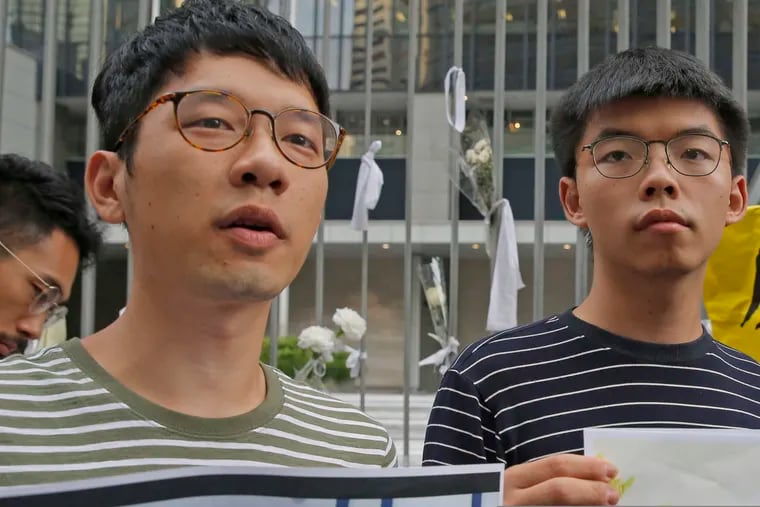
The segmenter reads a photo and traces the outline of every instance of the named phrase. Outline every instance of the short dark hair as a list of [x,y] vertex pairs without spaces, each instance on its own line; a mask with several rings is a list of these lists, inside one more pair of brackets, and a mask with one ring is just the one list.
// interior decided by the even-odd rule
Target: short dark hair
[[[14,154],[2,154],[0,158],[0,238],[11,250],[19,250],[33,245],[42,240],[58,228],[74,241],[78,249],[81,265],[93,261],[101,243],[101,236],[97,226],[88,216],[87,207],[83,191],[80,186],[65,173],[55,169],[44,163],[36,161]],[[4,251],[0,250],[0,257],[7,255]]]
[[[106,149],[114,149],[120,135],[129,122],[146,108],[156,92],[167,80],[170,74],[181,75],[190,56],[205,51],[219,55],[244,54],[258,59],[283,76],[310,89],[321,113],[329,115],[329,94],[324,72],[299,32],[285,19],[255,5],[247,5],[235,0],[186,0],[182,5],[157,18],[154,23],[134,35],[108,56],[94,83],[91,101],[101,125]],[[134,147],[134,141],[139,124],[127,137],[118,154],[129,163]]]
[[718,117],[730,145],[733,175],[743,174],[750,128],[746,112],[734,98],[719,76],[710,70],[696,57],[683,52],[656,47],[646,47],[627,50],[610,56],[583,76],[563,95],[551,118],[551,135],[555,155],[564,176],[575,177],[576,162],[575,151],[586,128],[589,117],[600,107],[632,96],[649,97],[672,97],[698,100],[711,107]]

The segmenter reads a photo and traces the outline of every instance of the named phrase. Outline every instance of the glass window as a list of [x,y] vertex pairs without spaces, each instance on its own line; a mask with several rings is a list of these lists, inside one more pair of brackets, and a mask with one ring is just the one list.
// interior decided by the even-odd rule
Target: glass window
[[520,1],[507,3],[506,24],[506,64],[505,89],[510,90],[522,90],[535,89],[536,65],[536,45],[537,7],[534,1]]
[[733,2],[730,0],[711,0],[711,19],[712,29],[710,49],[710,54],[711,68],[722,77],[727,86],[732,86],[732,76],[733,40],[732,34],[733,30]]
[[463,65],[467,78],[467,87],[471,90],[492,90],[494,83],[495,17],[495,5],[494,0],[473,0],[468,2],[464,11],[463,28],[464,32],[463,49]]
[[577,34],[577,4],[573,1],[565,1],[561,0],[550,4],[548,16],[548,55],[547,88],[551,90],[559,90],[566,89],[577,80],[577,47],[578,43]]
[[598,64],[607,56],[616,52],[617,44],[617,33],[618,29],[616,17],[617,17],[616,2],[609,0],[590,0],[590,17],[589,21],[590,25],[589,40],[590,44],[589,65],[592,67]]
[[748,88],[755,90],[760,89],[760,2],[749,2],[748,19]]
[[378,139],[382,141],[382,149],[378,152],[377,157],[398,157],[406,155],[406,140],[407,136],[406,121],[407,117],[405,110],[390,111],[386,110],[378,110],[378,105],[374,103],[371,118],[370,140],[364,138],[364,110],[339,110],[336,115],[336,121],[347,130],[347,134],[338,156],[344,158],[359,158],[366,152],[370,141]]
[[429,0],[420,4],[419,37],[417,68],[417,89],[421,91],[443,91],[443,78],[448,70],[453,64],[454,5],[452,0]]
[[634,48],[639,47],[644,47],[656,45],[656,36],[657,0],[632,0],[630,4],[630,47]]

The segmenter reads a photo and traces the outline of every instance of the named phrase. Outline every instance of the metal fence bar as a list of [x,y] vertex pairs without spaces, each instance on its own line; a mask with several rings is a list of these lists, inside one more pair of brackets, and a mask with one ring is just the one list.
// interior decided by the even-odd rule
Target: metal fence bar
[[504,103],[506,56],[506,20],[507,0],[497,0],[495,17],[495,50],[494,81],[493,140],[492,144],[493,152],[494,173],[495,199],[500,199],[503,195],[504,125],[505,107]]
[[8,9],[7,0],[0,0],[0,141],[2,137],[2,111],[4,99],[4,83],[5,67],[6,45],[7,29],[6,31],[7,23]]
[[410,397],[412,368],[417,368],[417,364],[412,364],[412,357],[415,357],[413,348],[419,345],[415,340],[414,323],[418,321],[413,316],[412,293],[415,288],[413,284],[412,220],[413,164],[415,125],[414,117],[415,113],[416,70],[418,47],[419,2],[411,1],[409,7],[407,98],[407,142],[405,188],[405,232],[404,255],[404,306],[405,326],[404,349],[403,388],[403,465],[409,465],[410,453]]
[[[104,38],[104,6],[102,0],[90,0],[89,41],[89,66],[87,79],[88,91],[91,91],[95,79],[100,68]],[[82,282],[80,336],[84,337],[92,334],[95,330],[96,288],[96,264],[93,263],[82,271]],[[100,131],[94,109],[88,104],[87,111],[85,156],[89,156],[100,147]],[[89,206],[89,211],[94,217],[95,211]]]
[[[316,284],[315,307],[316,324],[321,326],[323,322],[324,304],[324,270],[325,258],[324,251],[325,247],[324,230],[324,212],[318,228],[317,237],[315,266],[316,270]],[[330,52],[329,43],[329,39],[331,28],[331,12],[332,2],[329,0],[323,0],[323,25],[322,42],[320,54],[320,62],[326,74],[328,74]]]
[[746,109],[747,105],[748,71],[748,0],[733,0],[733,26],[732,41],[733,45],[732,52],[733,59],[732,66],[732,83],[733,93],[737,101]]
[[534,254],[533,287],[533,319],[538,320],[544,315],[544,264],[545,252],[544,237],[546,178],[546,169],[545,165],[546,153],[546,94],[547,70],[548,0],[538,0],[537,7],[536,77],[534,135],[535,166],[534,181]]
[[[457,156],[450,153],[449,162],[452,179],[450,186],[450,205],[449,209],[451,229],[451,238],[449,256],[449,295],[448,299],[449,331],[449,336],[458,336],[459,284],[459,190],[454,182],[458,180]],[[463,61],[463,34],[464,0],[455,0],[453,54],[453,65],[461,68]],[[459,146],[459,136],[454,130],[450,128],[450,145],[456,150]]]
[[656,45],[660,47],[667,48],[671,48],[671,0],[657,0],[656,7]]
[[629,0],[618,0],[617,19],[618,28],[617,33],[617,51],[620,52],[629,48],[630,44],[630,4]]
[[[365,52],[365,72],[364,79],[365,83],[364,98],[365,103],[364,116],[364,134],[365,148],[369,150],[371,131],[373,70],[372,65],[374,31],[373,30],[373,11],[371,2],[367,1]],[[363,229],[362,233],[361,268],[361,315],[368,321],[368,286],[369,254],[368,231]],[[359,372],[360,406],[361,410],[365,410],[366,383],[364,354],[366,350],[366,336],[360,340],[360,368]]]
[[56,84],[57,78],[57,37],[58,1],[50,0],[45,2],[44,35],[42,69],[41,113],[40,132],[39,159],[44,162],[53,165],[54,161]]
[[696,13],[695,22],[695,55],[703,61],[706,65],[710,66],[710,59],[711,17],[710,0],[695,0],[695,9]]
[[[589,70],[590,48],[590,0],[578,0],[577,51],[577,74],[579,78]],[[588,293],[588,273],[589,251],[584,232],[579,228],[576,232],[575,269],[575,304],[578,305],[584,300]]]
[[141,30],[147,26],[152,20],[151,15],[151,4],[150,0],[139,0],[138,4],[137,23],[137,31]]

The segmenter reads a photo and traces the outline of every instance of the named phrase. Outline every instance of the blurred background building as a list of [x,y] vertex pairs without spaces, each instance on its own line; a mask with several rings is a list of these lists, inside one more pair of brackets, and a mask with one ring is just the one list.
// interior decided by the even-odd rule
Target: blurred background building
[[[374,138],[384,141],[377,160],[386,177],[380,204],[370,215],[368,300],[368,388],[397,390],[402,384],[402,356],[406,347],[413,361],[433,351],[436,345],[425,336],[431,324],[414,275],[410,301],[405,300],[404,255],[407,222],[412,225],[411,248],[414,262],[436,254],[448,261],[452,254],[452,209],[458,217],[458,279],[454,287],[458,313],[456,334],[464,345],[484,335],[488,302],[490,266],[485,250],[486,229],[479,214],[460,194],[454,207],[449,176],[451,138],[444,111],[443,78],[455,59],[456,0],[267,0],[258,3],[291,19],[325,66],[332,93],[333,117],[350,132],[332,172],[325,216],[323,256],[314,249],[303,270],[281,301],[276,316],[280,335],[293,334],[318,320],[317,306],[327,322],[336,306],[360,307],[361,235],[349,227],[360,157]],[[760,0],[506,0],[463,0],[461,62],[467,76],[467,107],[483,111],[503,159],[502,191],[511,204],[516,219],[521,271],[527,287],[519,292],[519,322],[530,322],[536,315],[562,311],[573,305],[585,292],[585,257],[576,263],[579,245],[574,228],[564,220],[557,196],[559,174],[545,130],[557,98],[578,76],[579,64],[592,66],[620,48],[660,44],[687,51],[705,59],[749,109],[752,127],[748,167],[751,178],[760,162]],[[7,10],[0,149],[46,160],[81,180],[87,154],[88,82],[92,55],[106,55],[150,18],[181,0],[0,0]],[[108,246],[98,260],[93,294],[82,300],[82,284],[78,282],[71,303],[68,324],[71,337],[109,324],[125,303],[128,289],[127,234],[120,226],[107,229]],[[545,200],[540,254],[536,254],[535,206],[537,157],[544,158]],[[433,391],[439,379],[429,370],[413,370],[410,382],[422,391]],[[365,87],[371,86],[369,139],[365,138]],[[368,23],[372,23],[372,43],[366,44]],[[371,83],[366,82],[368,60],[371,64]],[[537,63],[546,60],[545,72],[538,72]],[[317,261],[324,262],[321,282]],[[408,342],[407,314],[412,315]],[[503,116],[493,110],[503,105]],[[409,66],[410,48],[415,62]],[[536,291],[535,279],[544,284]]]

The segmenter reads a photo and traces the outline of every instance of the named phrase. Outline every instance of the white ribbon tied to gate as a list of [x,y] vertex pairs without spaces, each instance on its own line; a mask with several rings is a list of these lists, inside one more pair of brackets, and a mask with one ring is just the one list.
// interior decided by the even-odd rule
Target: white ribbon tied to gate
[[359,376],[361,368],[361,360],[367,360],[367,353],[354,348],[344,344],[343,350],[349,353],[346,359],[345,365],[350,371],[350,378],[356,378]]
[[382,146],[381,140],[376,140],[371,143],[368,151],[362,157],[357,182],[353,212],[351,223],[352,229],[366,231],[368,227],[368,210],[375,209],[380,197],[382,188],[384,181],[383,173],[375,161],[375,155]]
[[451,364],[458,354],[460,342],[454,337],[450,336],[445,340],[434,333],[428,333],[428,336],[438,341],[442,348],[418,362],[419,366],[433,365],[437,367],[441,376],[450,368]]
[[494,210],[498,215],[499,224],[498,235],[494,256],[494,266],[491,284],[489,305],[487,319],[487,329],[490,333],[515,327],[517,323],[517,299],[518,291],[525,287],[520,273],[514,217],[508,199],[501,199],[494,205]]
[[[445,77],[444,82],[446,105],[446,113],[448,122],[456,131],[460,133],[464,131],[466,113],[465,108],[466,84],[465,72],[460,68],[455,66],[450,68]],[[453,118],[450,110],[451,106],[451,84],[452,78],[454,82],[453,86],[454,90],[454,111]]]

